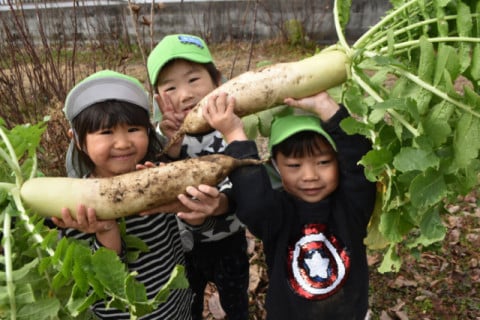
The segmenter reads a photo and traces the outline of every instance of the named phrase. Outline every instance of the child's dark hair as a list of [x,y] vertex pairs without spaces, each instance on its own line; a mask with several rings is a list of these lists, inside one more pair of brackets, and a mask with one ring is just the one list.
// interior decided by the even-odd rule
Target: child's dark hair
[[85,142],[87,134],[103,129],[111,128],[121,124],[145,127],[147,129],[149,141],[147,152],[141,163],[148,161],[156,161],[156,155],[162,150],[162,145],[150,120],[148,112],[144,108],[129,102],[114,100],[108,100],[103,102],[95,103],[78,114],[72,121],[72,128],[74,132],[74,138],[81,148],[79,152],[80,161],[87,166],[89,170],[93,170],[95,166],[86,153],[84,152]]
[[278,153],[282,153],[285,157],[294,157],[299,158],[314,155],[319,152],[322,154],[336,154],[335,150],[326,138],[318,133],[313,131],[301,131],[289,137],[272,147],[271,155],[272,159],[276,159]]
[[[211,78],[214,83],[218,86],[221,84],[222,79],[221,72],[218,70],[213,62],[205,63],[200,63],[194,62],[187,60],[184,61],[188,61],[190,63],[198,64],[204,67],[207,71]],[[179,58],[177,59],[173,59],[168,62],[163,68],[164,68],[171,64],[175,61],[179,60],[183,60],[185,59]],[[154,89],[156,93],[158,93],[158,89],[156,85]],[[158,78],[157,81],[158,83]]]

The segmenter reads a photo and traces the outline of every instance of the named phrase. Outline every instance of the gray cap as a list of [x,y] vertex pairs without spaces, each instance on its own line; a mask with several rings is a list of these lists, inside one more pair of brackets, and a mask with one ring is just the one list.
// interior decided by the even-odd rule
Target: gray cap
[[[144,108],[149,114],[150,108],[148,95],[143,86],[137,79],[111,70],[104,70],[95,73],[84,79],[71,89],[65,101],[64,112],[70,124],[78,114],[93,104],[109,100],[116,100],[129,102]],[[80,160],[76,147],[73,138],[66,153],[66,169],[69,177],[82,177],[89,173],[85,165]]]
[[66,99],[64,110],[67,118],[70,122],[82,111],[88,107],[96,103],[108,100],[116,100],[129,102],[144,108],[148,113],[150,110],[148,96],[142,84],[135,78],[110,70],[104,70],[95,73],[86,78],[76,85],[69,93]]

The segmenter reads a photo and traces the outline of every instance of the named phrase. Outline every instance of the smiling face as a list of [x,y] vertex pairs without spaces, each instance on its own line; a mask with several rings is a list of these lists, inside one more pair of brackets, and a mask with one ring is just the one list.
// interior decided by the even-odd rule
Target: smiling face
[[157,89],[159,93],[166,93],[170,99],[176,112],[183,113],[184,116],[205,96],[216,88],[217,84],[213,80],[206,68],[200,64],[181,59],[177,59],[169,63],[160,71],[157,82]]
[[111,128],[104,128],[86,135],[85,146],[85,151],[95,165],[92,175],[96,177],[109,177],[133,171],[136,169],[136,164],[140,162],[146,155],[149,141],[146,127],[125,124],[121,124]]
[[[290,140],[289,144],[294,145],[295,151],[290,152],[286,155],[281,151],[275,152],[275,162],[282,180],[284,190],[302,200],[311,203],[321,201],[335,191],[338,186],[339,180],[339,170],[336,155],[331,145],[323,138],[322,139],[318,134],[314,141],[306,144],[297,141],[298,144],[294,144],[295,140]],[[303,148],[298,146],[304,146],[304,150]]]

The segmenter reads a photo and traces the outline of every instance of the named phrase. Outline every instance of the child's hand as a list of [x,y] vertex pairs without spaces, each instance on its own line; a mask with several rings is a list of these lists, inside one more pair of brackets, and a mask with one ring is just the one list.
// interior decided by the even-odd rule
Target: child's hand
[[[147,161],[143,164],[137,164],[136,166],[136,170],[140,170],[148,168],[153,168],[157,166],[152,162],[148,161]],[[164,163],[160,163],[159,165],[164,165]]]
[[212,96],[208,99],[207,104],[203,106],[203,116],[212,127],[222,133],[228,143],[229,143],[235,140],[245,140],[246,136],[243,129],[243,123],[239,117],[234,113],[235,99],[231,96],[229,96],[225,93],[219,93],[221,94]]
[[169,138],[179,129],[185,117],[185,113],[176,111],[170,98],[165,92],[160,94],[156,94],[155,98],[160,109],[162,115],[162,119],[160,123],[160,128],[165,136]]
[[327,92],[321,92],[317,94],[309,97],[299,99],[285,98],[283,102],[290,106],[302,109],[317,114],[321,120],[325,122],[329,120],[338,110],[340,108],[336,101],[331,98]]
[[96,213],[93,208],[86,208],[85,205],[77,205],[76,219],[72,217],[70,210],[67,208],[62,208],[61,214],[62,218],[52,217],[52,221],[60,228],[71,228],[76,229],[84,233],[100,233],[108,231],[118,226],[116,220],[97,220]]
[[[160,123],[160,127],[162,134],[166,136],[170,140],[177,132],[182,124],[186,114],[185,112],[177,112],[169,96],[165,93],[161,93],[160,95],[155,95],[156,100],[162,114],[162,119]],[[183,139],[181,136],[170,148],[167,153],[171,157],[176,159],[179,155]]]
[[95,233],[97,240],[105,247],[115,251],[118,255],[121,251],[122,247],[120,235],[120,230],[116,220],[97,220],[96,213],[93,208],[87,208],[83,205],[77,205],[76,219],[73,218],[69,209],[67,208],[62,208],[61,214],[62,220],[52,216],[52,221],[58,226],[62,228],[71,228],[76,229],[84,233],[91,234]]
[[178,211],[177,216],[191,225],[195,225],[202,224],[207,217],[222,214],[226,212],[228,208],[228,202],[227,197],[216,188],[208,185],[200,185],[196,188],[191,186],[187,187],[186,191],[189,196],[182,194],[177,197],[183,205],[191,211],[179,212]]

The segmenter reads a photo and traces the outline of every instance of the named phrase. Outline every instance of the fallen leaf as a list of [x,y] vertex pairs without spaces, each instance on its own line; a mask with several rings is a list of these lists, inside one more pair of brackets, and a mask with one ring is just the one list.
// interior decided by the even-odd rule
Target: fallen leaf
[[214,292],[210,298],[208,300],[208,307],[210,312],[214,318],[215,319],[224,319],[226,315],[220,303],[218,292]]
[[262,277],[262,273],[263,269],[260,265],[256,264],[251,264],[250,267],[249,286],[248,290],[250,291],[248,292],[255,292],[260,282]]

